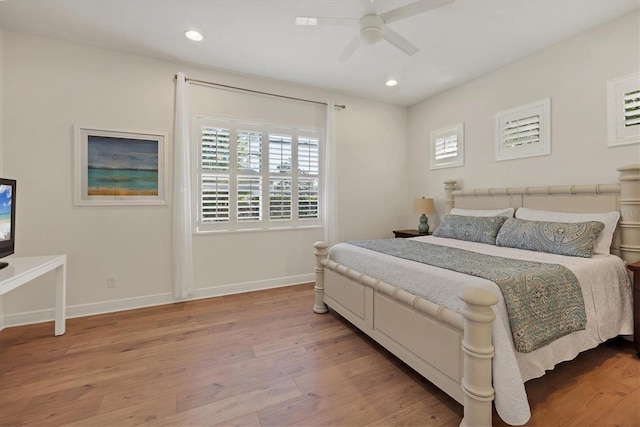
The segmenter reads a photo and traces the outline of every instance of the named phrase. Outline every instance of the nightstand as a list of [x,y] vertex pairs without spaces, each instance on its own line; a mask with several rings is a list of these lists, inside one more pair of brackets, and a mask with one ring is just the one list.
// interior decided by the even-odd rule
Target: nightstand
[[[417,229],[408,229],[406,230],[394,230],[393,232],[395,236],[395,238],[409,238],[413,237],[424,236],[424,234],[420,234]],[[427,235],[433,234],[429,231]]]
[[627,268],[633,272],[633,301],[634,309],[633,307],[634,319],[634,343],[639,359],[640,357],[640,261],[627,265]]

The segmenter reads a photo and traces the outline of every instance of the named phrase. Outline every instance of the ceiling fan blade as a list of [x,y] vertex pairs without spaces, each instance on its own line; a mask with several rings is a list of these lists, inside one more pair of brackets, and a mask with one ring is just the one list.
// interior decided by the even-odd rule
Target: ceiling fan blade
[[409,55],[413,55],[419,51],[419,48],[414,45],[394,31],[389,28],[385,26],[383,33],[383,38],[388,42],[404,52]]
[[326,17],[316,17],[317,25],[331,25],[344,26],[348,26],[352,27],[357,24],[357,19],[348,18]]
[[331,17],[309,16],[296,16],[294,22],[296,26],[322,26],[326,25],[353,26],[357,24],[358,20],[350,18]]
[[356,35],[349,43],[344,50],[338,59],[339,62],[346,62],[352,55],[359,46],[360,44],[360,40],[359,35]]
[[375,14],[375,4],[376,0],[361,0],[362,6],[363,16],[366,15]]
[[384,13],[380,14],[386,24],[410,17],[437,8],[453,3],[454,0],[419,0],[417,1],[391,10]]

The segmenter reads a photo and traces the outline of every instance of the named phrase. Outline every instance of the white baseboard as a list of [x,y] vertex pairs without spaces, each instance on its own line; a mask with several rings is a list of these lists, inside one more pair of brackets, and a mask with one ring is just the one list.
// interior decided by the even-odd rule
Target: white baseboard
[[193,300],[242,293],[251,292],[255,291],[309,283],[315,281],[315,274],[304,274],[306,275],[293,276],[260,281],[249,282],[212,287],[195,289],[191,292],[188,300]]
[[[315,281],[314,274],[301,275],[265,280],[232,284],[214,287],[193,289],[188,298],[179,300],[175,299],[171,293],[160,294],[115,300],[71,306],[66,307],[66,318],[74,318],[160,305],[214,297],[263,290],[307,283]],[[9,327],[53,321],[55,317],[55,309],[46,309],[5,315],[0,317],[0,330]]]

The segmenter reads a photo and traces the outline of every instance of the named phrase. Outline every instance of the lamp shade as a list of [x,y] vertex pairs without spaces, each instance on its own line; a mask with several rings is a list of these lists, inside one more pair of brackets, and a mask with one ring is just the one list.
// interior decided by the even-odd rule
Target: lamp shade
[[415,214],[430,214],[435,212],[434,204],[434,200],[431,198],[426,198],[418,198],[414,199],[414,205],[413,210]]

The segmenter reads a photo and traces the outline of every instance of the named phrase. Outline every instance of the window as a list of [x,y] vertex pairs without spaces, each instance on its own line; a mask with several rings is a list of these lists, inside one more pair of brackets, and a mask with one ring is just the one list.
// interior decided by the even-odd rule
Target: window
[[197,185],[196,232],[254,229],[289,228],[320,225],[321,131],[280,127],[198,115],[194,121],[194,134],[199,146],[198,153]]
[[439,129],[431,132],[430,137],[430,147],[431,169],[435,169],[459,166],[464,165],[464,127],[463,123],[454,125]]
[[550,97],[536,102],[497,113],[496,124],[495,157],[497,161],[544,155],[550,154],[551,144],[550,121]]
[[631,144],[640,142],[640,72],[632,75],[612,80],[607,82],[608,132],[608,146],[615,146]]

